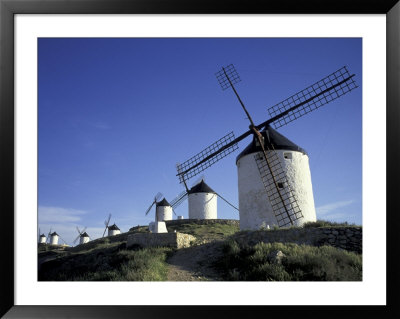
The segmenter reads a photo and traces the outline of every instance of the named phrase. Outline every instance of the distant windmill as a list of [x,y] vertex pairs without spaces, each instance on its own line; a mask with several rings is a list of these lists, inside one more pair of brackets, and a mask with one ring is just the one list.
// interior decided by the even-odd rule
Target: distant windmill
[[41,244],[45,244],[47,240],[46,236],[44,234],[40,234],[41,232],[39,227],[39,235],[38,242]]
[[108,227],[108,236],[112,236],[120,234],[121,232],[117,225],[114,222],[114,224]]
[[240,229],[257,229],[263,226],[274,225],[285,227],[292,225],[300,226],[306,222],[316,220],[308,156],[304,150],[270,127],[271,124],[277,129],[307,114],[351,91],[357,87],[352,75],[343,67],[310,86],[268,109],[271,118],[256,126],[234,86],[241,81],[239,75],[232,64],[216,72],[217,79],[223,90],[231,87],[250,122],[249,130],[236,138],[232,132],[226,135],[196,155],[177,167],[179,181],[185,184],[186,180],[198,174],[239,148],[237,143],[252,134],[254,139],[237,158],[239,198]]
[[76,229],[78,233],[78,235],[73,242],[75,244],[79,238],[80,240],[79,244],[83,244],[89,242],[90,238],[90,236],[85,232],[87,228],[86,226],[82,231],[78,228],[80,227],[76,227]]
[[53,245],[58,245],[58,240],[61,239],[64,243],[64,244],[68,245],[64,239],[58,234],[55,232],[51,233],[49,233],[50,240],[50,244]]

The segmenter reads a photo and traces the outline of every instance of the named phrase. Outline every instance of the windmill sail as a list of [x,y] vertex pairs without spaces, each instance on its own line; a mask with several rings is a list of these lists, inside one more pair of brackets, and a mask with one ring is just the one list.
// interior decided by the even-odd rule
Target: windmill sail
[[145,214],[146,216],[149,213],[154,204],[156,204],[162,197],[163,196],[162,193],[158,192],[155,196],[153,201],[152,203],[146,211]]
[[279,128],[309,113],[349,92],[358,87],[353,78],[355,74],[351,75],[345,66],[336,71],[310,86],[275,105],[269,108],[268,111],[271,118],[268,122],[268,124],[272,124],[275,128]]
[[299,206],[293,191],[287,179],[286,175],[276,151],[266,151],[269,157],[266,160],[263,155],[257,153],[254,155],[257,166],[270,203],[279,227],[283,227],[292,225],[297,220],[303,217]]
[[181,164],[177,164],[177,169],[180,182],[181,184],[184,180],[195,176],[214,164],[231,153],[238,149],[237,140],[235,137],[233,132],[230,132],[188,160]]
[[185,191],[183,191],[170,202],[172,208],[175,209],[181,205],[187,198],[188,193]]
[[105,226],[105,229],[102,236],[103,238],[107,229],[111,218],[111,214],[109,214],[108,219],[104,222]]

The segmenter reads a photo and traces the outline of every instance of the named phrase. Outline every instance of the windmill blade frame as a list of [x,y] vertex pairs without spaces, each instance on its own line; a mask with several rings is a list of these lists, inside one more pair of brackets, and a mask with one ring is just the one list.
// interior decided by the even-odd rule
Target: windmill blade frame
[[281,127],[335,100],[341,96],[350,92],[358,87],[354,79],[355,74],[350,75],[346,65],[318,81],[268,109],[269,114],[271,118],[267,121],[256,127],[259,128],[271,124],[276,129]]
[[254,156],[266,193],[279,227],[285,227],[293,224],[297,220],[304,217],[300,209],[295,193],[288,180],[277,153],[273,150],[267,150],[268,157],[267,161],[262,154],[256,153]]
[[80,237],[80,235],[78,235],[73,242],[74,245]]
[[156,204],[163,196],[164,195],[160,192],[158,192],[154,197],[154,199],[152,203],[146,211],[145,214],[146,216],[149,213],[154,204]]
[[67,245],[69,244],[59,235],[58,237]]
[[181,205],[187,198],[188,192],[187,194],[186,190],[185,190],[175,197],[170,203],[171,207],[174,209],[175,209]]
[[158,192],[155,196],[154,200],[156,201],[154,202],[158,202],[163,196],[164,195],[160,192]]
[[103,238],[108,227],[111,217],[111,213],[110,213],[107,220],[105,222],[105,229],[102,236]]
[[50,237],[52,228],[50,228],[50,230],[46,239],[46,243],[49,242],[50,244]]
[[181,164],[177,164],[178,175],[181,184],[184,180],[189,179],[197,175],[214,164],[220,160],[233,152],[239,148],[237,144],[240,140],[246,137],[252,133],[249,130],[248,132],[235,139],[235,136],[233,132],[230,132],[195,155]]
[[150,211],[152,207],[153,207],[156,202],[156,201],[155,199],[146,211],[145,214],[146,216]]

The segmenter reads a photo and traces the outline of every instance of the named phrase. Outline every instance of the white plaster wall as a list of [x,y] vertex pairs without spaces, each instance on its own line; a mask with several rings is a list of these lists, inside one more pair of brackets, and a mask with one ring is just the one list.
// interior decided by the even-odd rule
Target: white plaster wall
[[157,218],[156,222],[159,221],[165,221],[172,220],[172,207],[170,206],[157,206],[156,210]]
[[120,230],[108,230],[108,236],[111,236],[116,235],[121,233]]
[[59,236],[51,236],[50,240],[50,244],[55,245],[59,244],[58,243],[58,240]]
[[155,222],[154,227],[155,225],[154,229],[154,233],[166,233],[168,232],[166,227],[166,223],[163,221],[157,221],[159,222]]
[[40,237],[40,243],[46,243],[46,237]]
[[192,193],[188,195],[188,201],[189,219],[217,219],[217,195],[213,193]]
[[83,244],[89,242],[90,238],[89,240],[89,237],[80,237],[80,244]]
[[[257,229],[278,224],[269,202],[267,194],[261,179],[259,171],[253,153],[243,157],[237,162],[240,222],[240,229]],[[316,221],[316,217],[309,164],[308,156],[300,152],[285,150],[277,150],[282,166],[287,172],[287,180],[294,190],[296,199],[304,217],[294,222],[295,226],[300,226],[306,222],[311,221]],[[291,153],[292,159],[285,159],[283,153]]]

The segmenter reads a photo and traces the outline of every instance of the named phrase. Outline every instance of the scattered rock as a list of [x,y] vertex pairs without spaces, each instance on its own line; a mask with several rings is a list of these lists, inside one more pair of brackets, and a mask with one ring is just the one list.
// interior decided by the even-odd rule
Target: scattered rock
[[267,257],[268,261],[271,263],[277,264],[281,264],[283,259],[287,257],[286,256],[282,251],[278,250],[270,253]]

